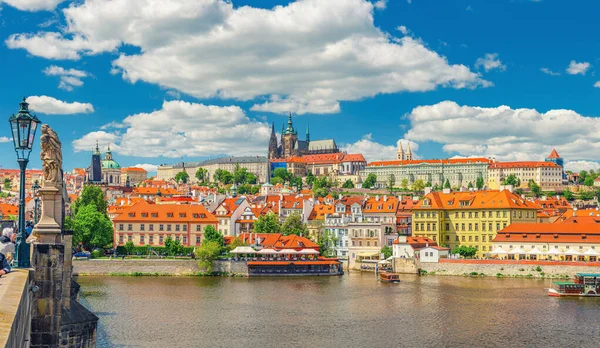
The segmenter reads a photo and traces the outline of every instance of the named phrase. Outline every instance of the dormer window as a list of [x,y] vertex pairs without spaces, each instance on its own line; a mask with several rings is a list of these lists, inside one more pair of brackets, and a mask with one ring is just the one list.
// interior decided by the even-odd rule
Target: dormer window
[[128,214],[130,218],[131,218],[135,217],[135,213],[130,213]]
[[151,216],[153,218],[157,218],[158,217],[158,213],[152,213]]
[[170,218],[174,217],[173,216],[173,213],[167,213],[167,217]]
[[141,213],[141,217],[143,218],[147,218],[148,217],[148,213]]
[[184,213],[180,213],[179,216],[181,218],[185,218],[186,216],[186,214]]

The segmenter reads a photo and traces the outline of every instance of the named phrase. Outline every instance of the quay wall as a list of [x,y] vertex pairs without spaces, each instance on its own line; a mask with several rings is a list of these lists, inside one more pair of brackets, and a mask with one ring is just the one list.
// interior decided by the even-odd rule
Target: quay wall
[[597,263],[571,262],[525,261],[495,260],[447,260],[441,259],[439,263],[421,262],[421,270],[426,271],[428,275],[468,276],[475,272],[479,275],[498,277],[496,276],[517,277],[548,278],[572,278],[574,274],[579,272],[590,273],[600,273],[600,268]]
[[[138,273],[139,274],[153,274],[162,275],[185,276],[194,275],[207,271],[198,267],[198,261],[194,260],[174,260],[154,259],[140,260],[122,259],[106,260],[102,259],[96,260],[73,260],[73,266],[74,274],[83,275],[122,275]],[[248,275],[246,263],[242,261],[218,260],[213,263],[213,272],[224,272],[229,274],[242,275]]]

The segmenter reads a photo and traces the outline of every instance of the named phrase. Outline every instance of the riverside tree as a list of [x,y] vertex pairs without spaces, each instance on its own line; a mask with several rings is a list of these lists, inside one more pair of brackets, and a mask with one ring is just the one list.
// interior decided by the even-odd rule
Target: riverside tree
[[302,220],[299,214],[295,213],[290,215],[286,218],[281,226],[281,233],[285,235],[291,235],[291,234],[307,236],[308,234],[308,230],[306,224]]
[[219,244],[222,248],[224,245],[224,238],[222,234],[218,231],[217,231],[215,227],[211,225],[209,225],[205,227],[204,232],[204,241],[207,242],[215,242]]
[[107,214],[107,203],[104,197],[104,192],[98,187],[89,185],[84,187],[79,198],[72,204],[71,208],[72,216],[67,216],[65,220],[65,224],[67,228],[73,231],[73,243],[82,245],[87,250],[92,250],[96,248],[112,247],[113,239],[113,226]]
[[270,212],[265,215],[260,215],[254,224],[254,231],[258,233],[275,233],[279,232],[281,226],[280,225],[278,217],[272,212]]

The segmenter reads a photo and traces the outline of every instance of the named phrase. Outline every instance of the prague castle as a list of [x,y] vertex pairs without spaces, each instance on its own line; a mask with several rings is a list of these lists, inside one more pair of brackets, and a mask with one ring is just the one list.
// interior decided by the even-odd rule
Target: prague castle
[[273,123],[268,150],[269,159],[282,159],[307,155],[322,154],[339,153],[340,151],[335,143],[334,139],[328,139],[311,141],[308,126],[307,128],[305,140],[299,140],[297,131],[293,126],[291,112],[288,119],[287,128],[282,127],[281,137],[280,141],[278,141]]

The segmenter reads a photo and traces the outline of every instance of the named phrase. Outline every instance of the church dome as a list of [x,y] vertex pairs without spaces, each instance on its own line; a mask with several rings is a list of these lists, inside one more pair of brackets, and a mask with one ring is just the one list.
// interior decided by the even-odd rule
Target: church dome
[[111,159],[112,160],[103,160],[102,163],[102,169],[119,169],[121,168],[119,164],[115,161]]

